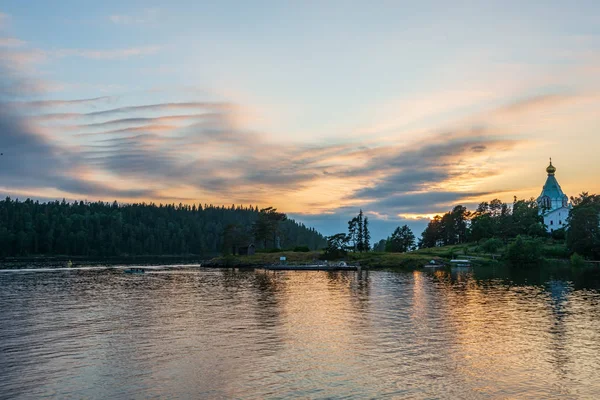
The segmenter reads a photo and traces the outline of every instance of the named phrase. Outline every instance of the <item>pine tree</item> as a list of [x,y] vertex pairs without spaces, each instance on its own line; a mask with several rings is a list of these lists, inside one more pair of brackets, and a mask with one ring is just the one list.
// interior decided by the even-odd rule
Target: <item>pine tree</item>
[[365,216],[363,222],[363,248],[366,252],[370,251],[370,240],[371,238],[370,233],[368,227],[368,217]]
[[348,221],[348,240],[353,242],[352,243],[353,251],[356,252],[357,250],[357,233],[358,229],[357,225],[358,223],[358,219],[359,218],[355,217]]
[[363,216],[363,212],[361,208],[357,218],[357,249],[360,253],[364,251],[364,235]]

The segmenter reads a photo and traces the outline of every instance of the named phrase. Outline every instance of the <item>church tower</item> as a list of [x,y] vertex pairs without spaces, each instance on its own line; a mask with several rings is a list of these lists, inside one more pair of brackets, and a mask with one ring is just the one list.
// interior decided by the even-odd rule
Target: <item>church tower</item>
[[563,192],[555,176],[556,170],[550,158],[550,165],[546,168],[547,176],[546,182],[540,195],[537,200],[540,215],[542,215],[548,231],[549,232],[566,227],[566,220],[569,214],[571,207],[568,198]]

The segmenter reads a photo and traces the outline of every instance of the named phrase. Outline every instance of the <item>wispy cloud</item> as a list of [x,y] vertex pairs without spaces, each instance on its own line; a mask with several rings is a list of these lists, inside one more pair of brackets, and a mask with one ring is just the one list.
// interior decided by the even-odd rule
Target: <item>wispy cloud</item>
[[33,107],[37,108],[52,107],[58,107],[79,105],[84,104],[88,105],[98,103],[102,103],[109,104],[114,101],[119,97],[116,96],[101,96],[99,97],[67,100],[63,99],[45,100],[29,101],[25,101],[13,102],[13,106],[24,107]]
[[14,102],[16,94],[15,88],[19,88],[31,80],[0,64],[0,99],[9,99],[0,103],[0,148],[3,154],[0,175],[3,187],[21,191],[55,189],[61,192],[85,196],[101,197],[105,196],[134,198],[153,195],[153,191],[147,187],[132,190],[115,188],[105,181],[93,179],[94,171],[90,171],[80,154],[76,145],[69,146],[61,145],[50,135],[39,127],[23,113],[22,104],[27,104],[27,112],[36,111],[35,106],[45,102]]
[[23,46],[27,43],[26,42],[12,37],[0,37],[0,47],[18,47]]
[[52,59],[52,58],[79,57],[97,60],[117,60],[156,54],[160,51],[160,46],[148,46],[117,49],[95,50],[97,49],[62,49],[51,51],[47,51],[33,48],[25,49],[18,48],[18,50],[12,49],[8,50],[9,46],[0,46],[0,48],[4,48],[1,62],[5,67],[21,69],[30,67]]
[[76,56],[90,59],[103,60],[125,59],[125,58],[142,56],[155,54],[160,51],[160,46],[144,46],[140,47],[134,47],[118,49],[108,49],[104,50],[94,49],[61,49],[53,52],[53,56],[62,57]]
[[[473,157],[488,157],[511,148],[515,141],[499,139],[480,129],[440,134],[410,147],[397,144],[368,147],[361,145],[335,144],[327,146],[312,146],[300,147],[269,143],[262,135],[240,129],[232,123],[236,108],[217,106],[206,120],[183,127],[164,126],[163,122],[198,117],[193,115],[166,115],[150,118],[127,118],[96,123],[92,127],[118,126],[123,128],[107,132],[126,135],[94,139],[94,144],[84,145],[83,157],[96,168],[140,181],[172,181],[175,186],[182,185],[219,196],[237,198],[246,193],[253,193],[255,200],[310,189],[321,182],[326,186],[335,181],[365,181],[345,196],[347,203],[372,204],[384,214],[393,216],[401,213],[430,212],[444,202],[483,194],[456,186],[457,190],[449,192],[440,188],[446,182],[453,180],[471,181],[494,175],[492,163],[483,169],[468,161]],[[168,111],[172,105],[165,103],[163,108],[160,104],[150,105],[148,110]],[[404,200],[421,198],[408,205],[398,204]],[[439,195],[423,196],[425,190]],[[137,111],[146,109],[141,106],[130,108]],[[405,193],[407,197],[398,197],[398,193]]]
[[[177,198],[206,198],[237,202],[251,198],[254,203],[266,203],[275,198],[290,202],[289,207],[304,206],[315,212],[338,212],[350,205],[363,206],[366,211],[376,212],[376,217],[397,220],[402,215],[426,215],[448,208],[456,201],[473,202],[477,197],[489,195],[490,191],[477,189],[479,183],[497,174],[496,158],[522,144],[523,138],[495,128],[496,120],[520,116],[564,102],[568,96],[554,95],[527,98],[469,118],[467,122],[477,121],[476,128],[459,125],[439,132],[429,132],[421,139],[407,143],[403,140],[410,132],[380,140],[302,146],[269,141],[267,135],[249,129],[239,122],[244,108],[229,102],[199,101],[136,104],[109,107],[116,100],[112,97],[13,103],[25,107],[38,107],[48,109],[93,104],[95,111],[39,114],[38,122],[61,122],[56,131],[71,136],[77,145],[78,162],[98,174],[136,183],[142,192],[157,196]],[[44,127],[52,131],[52,124]]]
[[137,14],[128,15],[124,14],[117,14],[109,16],[109,20],[115,24],[125,25],[138,24],[146,24],[153,23],[158,21],[159,14],[159,10],[155,8],[144,9],[144,10]]
[[[161,112],[169,110],[213,110],[232,106],[228,103],[206,102],[182,102],[180,103],[167,103],[132,106],[121,107],[85,113],[68,113],[46,114],[39,117],[40,120],[67,119],[82,119],[89,118],[106,117],[125,114],[130,114],[142,112]],[[94,99],[75,100],[74,103],[94,102],[100,99],[111,99],[107,96]],[[58,101],[53,104],[51,101],[50,105],[58,105]]]
[[35,69],[37,65],[45,61],[46,57],[44,52],[34,49],[13,50],[15,49],[0,48],[0,70],[3,76],[0,82],[0,101],[6,101],[10,99],[14,99],[14,96],[19,96],[29,94],[37,94],[45,92],[57,86],[50,81],[41,79]]
[[21,49],[17,50],[11,49],[1,49],[0,52],[1,57],[0,62],[5,69],[16,70],[22,70],[26,69],[30,70],[33,66],[37,65],[47,60],[47,53],[38,49]]

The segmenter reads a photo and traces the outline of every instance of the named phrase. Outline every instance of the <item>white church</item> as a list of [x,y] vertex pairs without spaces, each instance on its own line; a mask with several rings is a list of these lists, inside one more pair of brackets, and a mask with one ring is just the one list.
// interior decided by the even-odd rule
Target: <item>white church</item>
[[567,196],[563,192],[555,176],[556,169],[552,164],[551,158],[550,163],[546,170],[548,175],[541,194],[537,199],[540,215],[542,215],[548,232],[552,232],[558,229],[565,228],[567,218],[572,207]]

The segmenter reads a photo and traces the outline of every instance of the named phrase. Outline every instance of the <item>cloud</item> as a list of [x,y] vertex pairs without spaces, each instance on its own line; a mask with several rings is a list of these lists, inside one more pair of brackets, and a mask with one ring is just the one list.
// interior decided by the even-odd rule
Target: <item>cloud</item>
[[392,173],[384,179],[379,182],[374,186],[361,189],[352,194],[352,198],[379,199],[394,195],[399,192],[411,192],[424,189],[433,182],[442,182],[450,177],[450,173],[445,170],[422,170],[410,168]]
[[564,102],[577,99],[578,96],[574,94],[558,93],[553,93],[549,94],[545,94],[526,98],[515,101],[495,111],[496,114],[504,115],[514,113],[523,113],[546,108],[557,105]]
[[209,119],[215,116],[213,113],[203,113],[201,114],[173,115],[154,117],[136,117],[119,119],[81,125],[75,127],[76,129],[97,128],[106,128],[126,126],[146,124],[150,123],[153,124],[162,124],[171,122],[186,121],[191,121],[203,119]]
[[18,47],[23,46],[27,43],[26,42],[15,38],[9,37],[0,37],[0,47]]
[[12,101],[18,96],[41,93],[46,92],[52,88],[52,83],[48,81],[40,79],[34,71],[35,66],[45,60],[45,53],[37,50],[17,50],[0,48],[0,70],[3,76],[0,80],[0,101]]
[[202,109],[206,108],[211,109],[217,109],[230,106],[225,103],[203,102],[182,102],[178,103],[166,103],[123,107],[88,113],[84,116],[90,117],[111,115],[118,114],[129,113],[139,111],[160,111],[178,109]]
[[492,194],[488,192],[465,192],[443,191],[426,191],[428,192],[410,193],[397,193],[384,198],[369,204],[369,207],[378,210],[384,210],[393,215],[410,214],[417,214],[438,209],[448,209],[452,206],[469,199]]
[[150,9],[145,9],[140,13],[136,15],[122,15],[117,14],[109,16],[109,20],[115,24],[124,25],[142,24],[146,24],[153,23],[158,21],[159,14],[159,10],[155,8],[148,8]]
[[54,52],[52,54],[57,57],[65,57],[76,56],[90,59],[101,60],[107,60],[124,59],[128,58],[155,54],[159,52],[161,46],[144,46],[140,47],[134,47],[119,49],[108,49],[104,50],[92,49],[61,49]]
[[[104,110],[85,113],[66,113],[44,114],[39,117],[40,120],[60,120],[80,118],[88,118],[105,117],[123,114],[131,114],[141,112],[160,112],[170,110],[213,110],[231,106],[227,103],[205,102],[182,102],[180,103],[167,103],[144,105],[122,107]],[[70,104],[75,104],[92,103],[102,99],[109,100],[112,98],[108,96],[92,99],[75,100]],[[51,101],[46,105],[66,105],[66,102],[55,101]]]
[[16,71],[30,70],[31,67],[46,61],[47,57],[47,53],[38,49],[22,49],[16,50],[3,48],[0,52],[1,58],[0,63],[5,70]]
[[[109,104],[115,101],[118,98],[115,96],[103,96],[99,97],[80,99],[67,100],[61,99],[47,100],[25,101],[16,101],[11,104],[15,107],[32,108],[59,107],[79,105],[91,105],[97,103],[105,103]],[[78,113],[74,113],[71,115],[79,115]]]
[[149,190],[118,191],[103,183],[93,182],[77,175],[77,171],[85,169],[85,165],[79,155],[74,150],[53,145],[48,138],[39,133],[22,118],[14,114],[14,110],[4,105],[0,105],[0,147],[2,151],[0,174],[4,186],[16,188],[55,188],[62,191],[97,196],[116,195],[120,196],[143,195],[149,195]]
[[[179,127],[174,125],[156,124],[149,124],[147,125],[138,126],[132,127],[128,127],[120,129],[106,131],[86,133],[75,133],[74,136],[78,137],[95,136],[117,134],[135,133],[140,132],[144,133],[149,134],[153,132],[169,132],[173,131]],[[138,135],[135,137],[139,138],[143,137],[142,135]]]
[[[0,179],[4,187],[21,190],[50,188],[69,193],[99,197],[103,196],[130,197],[151,196],[153,192],[145,188],[130,190],[120,190],[111,186],[107,183],[90,178],[90,172],[84,160],[76,147],[67,147],[59,145],[28,120],[26,116],[20,113],[17,101],[0,102],[0,150],[3,154],[0,158]],[[0,97],[12,100],[15,96],[12,89],[20,84],[19,79],[26,80],[0,65]]]
[[[87,165],[94,169],[143,184],[158,183],[166,188],[185,187],[193,193],[202,193],[230,200],[253,198],[255,203],[277,196],[295,196],[321,187],[330,192],[332,182],[348,182],[347,194],[338,200],[345,204],[361,204],[383,216],[395,217],[399,214],[422,214],[436,212],[448,202],[482,194],[466,190],[457,183],[455,192],[440,190],[447,182],[483,179],[494,174],[490,167],[486,168],[469,163],[473,157],[486,158],[511,148],[518,141],[498,138],[484,128],[439,133],[409,146],[396,143],[384,143],[378,146],[342,143],[299,146],[268,142],[265,135],[245,129],[237,123],[240,108],[230,103],[200,102],[161,103],[113,108],[86,113],[64,113],[53,116],[68,121],[75,118],[105,118],[117,115],[155,114],[159,116],[110,119],[81,125],[63,126],[66,131],[73,131],[75,136],[87,139],[79,154]],[[197,108],[207,113],[178,115],[170,113]],[[399,197],[397,193],[404,193],[407,197]],[[426,190],[433,194],[422,195]]]

